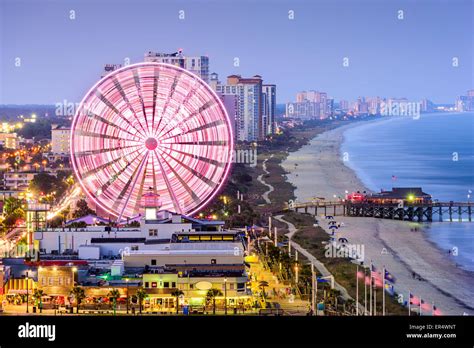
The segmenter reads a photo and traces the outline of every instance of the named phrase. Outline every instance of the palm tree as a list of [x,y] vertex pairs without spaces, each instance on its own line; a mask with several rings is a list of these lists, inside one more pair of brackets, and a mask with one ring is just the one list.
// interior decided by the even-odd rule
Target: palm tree
[[38,303],[38,302],[44,294],[44,291],[40,289],[34,289],[33,295],[33,299]]
[[120,294],[119,290],[115,289],[114,289],[110,291],[107,296],[113,301],[113,305],[114,315],[116,314],[116,309],[117,299],[120,298]]
[[33,295],[33,297],[35,301],[37,306],[39,306],[40,312],[41,314],[42,310],[42,296],[44,296],[44,291],[39,289],[35,289]]
[[212,288],[214,289],[209,289],[206,295],[206,297],[208,300],[212,300],[213,306],[213,315],[217,314],[216,313],[216,297],[221,296],[223,295],[222,291],[218,289],[216,289]]
[[75,286],[71,291],[71,293],[74,297],[76,301],[77,310],[76,313],[79,313],[79,308],[80,304],[85,297],[85,293],[84,289],[78,286]]
[[269,286],[268,282],[266,281],[260,281],[259,284],[259,288],[263,289],[262,290],[262,296],[265,301],[266,301],[266,297],[265,288]]
[[143,289],[141,288],[137,290],[136,294],[135,294],[138,300],[139,304],[139,313],[142,314],[142,305],[143,301],[148,295],[146,291]]
[[179,312],[179,297],[185,294],[184,293],[182,290],[176,289],[170,294],[176,298],[176,314],[180,313]]

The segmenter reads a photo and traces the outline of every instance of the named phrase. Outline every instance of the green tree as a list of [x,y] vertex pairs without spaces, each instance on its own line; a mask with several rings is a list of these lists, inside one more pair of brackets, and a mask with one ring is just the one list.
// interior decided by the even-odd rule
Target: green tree
[[54,176],[47,173],[42,172],[37,174],[36,174],[32,181],[31,179],[30,186],[30,190],[37,194],[38,194],[42,193],[46,195],[54,190],[56,179]]
[[39,196],[41,194],[46,195],[51,194],[50,199],[53,200],[57,198],[62,196],[67,188],[66,178],[62,172],[56,176],[54,176],[44,172],[36,174],[32,181],[30,183],[30,190]]
[[21,208],[23,203],[22,200],[14,197],[9,197],[5,199],[3,209],[4,214],[8,215],[14,212],[16,209]]
[[146,291],[143,289],[141,288],[137,290],[136,294],[137,300],[138,298],[139,308],[139,313],[142,314],[142,305],[143,301],[148,295]]
[[48,226],[53,228],[57,228],[62,226],[65,221],[66,223],[67,219],[67,212],[66,212],[62,211],[64,212],[59,213],[49,221]]
[[27,244],[27,237],[25,236],[23,237],[22,237],[18,240],[17,245],[20,246],[26,246]]
[[179,297],[185,294],[184,293],[182,290],[176,289],[170,294],[176,298],[176,314],[180,313],[179,312]]
[[216,297],[221,296],[223,295],[221,290],[213,288],[211,289],[209,289],[206,295],[206,297],[208,301],[212,301],[213,309],[213,315],[217,314],[216,313]]
[[76,309],[77,307],[76,313],[79,313],[79,308],[82,301],[85,297],[85,292],[83,288],[79,286],[74,286],[70,293],[74,296],[76,303]]
[[89,208],[87,202],[83,199],[82,199],[78,201],[76,205],[76,209],[73,213],[73,217],[76,218],[78,218],[86,216],[90,214],[95,214],[95,211]]
[[40,314],[42,311],[42,297],[45,295],[43,290],[39,289],[35,289],[33,295],[33,299],[35,300],[36,306],[38,306],[40,310]]
[[38,164],[41,164],[43,159],[43,154],[41,152],[37,152],[39,153],[34,154],[31,159],[31,163],[36,164],[34,163]]
[[266,281],[260,281],[259,284],[259,288],[263,289],[262,290],[262,296],[264,300],[265,301],[266,301],[266,297],[265,288],[269,286],[268,282]]
[[113,304],[114,316],[116,313],[117,299],[120,298],[120,294],[119,290],[115,289],[113,289],[108,293],[108,297],[113,301]]
[[10,227],[15,226],[18,220],[25,220],[26,216],[26,215],[25,211],[21,208],[16,208],[14,211],[6,216],[2,224],[6,227]]

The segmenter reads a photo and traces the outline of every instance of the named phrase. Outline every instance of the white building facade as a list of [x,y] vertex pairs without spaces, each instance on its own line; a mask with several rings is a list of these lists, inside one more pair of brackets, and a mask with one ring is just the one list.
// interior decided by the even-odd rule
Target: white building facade
[[241,141],[256,141],[262,139],[263,119],[262,115],[263,111],[262,78],[257,75],[251,78],[243,78],[239,75],[228,76],[226,84],[220,84],[219,82],[211,81],[211,86],[213,86],[218,94],[223,95],[234,95],[238,97],[235,124],[235,132],[236,140]]
[[158,53],[150,51],[145,53],[144,60],[146,62],[151,62],[164,63],[174,65],[180,67],[189,71],[199,77],[207,83],[209,83],[209,58],[206,56],[185,56],[181,50],[176,51],[178,52],[172,53]]
[[275,124],[276,102],[276,85],[272,84],[263,84],[262,89],[263,104],[262,115],[262,136],[264,137],[268,135],[271,135],[275,133]]
[[51,151],[53,155],[63,155],[68,156],[70,152],[70,139],[71,131],[70,127],[60,126],[56,124],[51,124],[51,133],[52,137],[51,146]]

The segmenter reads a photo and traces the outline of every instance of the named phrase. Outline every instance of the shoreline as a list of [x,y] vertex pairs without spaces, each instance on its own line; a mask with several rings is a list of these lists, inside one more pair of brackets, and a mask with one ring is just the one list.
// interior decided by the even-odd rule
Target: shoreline
[[[338,217],[337,220],[344,222],[345,227],[340,229],[337,238],[344,237],[352,244],[362,244],[365,249],[365,262],[367,266],[372,261],[380,271],[384,265],[398,279],[394,286],[397,293],[403,294],[406,301],[409,292],[424,300],[429,308],[423,308],[423,314],[430,315],[433,302],[443,314],[460,315],[464,313],[474,314],[474,273],[461,268],[429,239],[426,232],[418,223],[368,218]],[[296,187],[294,194],[298,201],[306,201],[316,197],[323,197],[328,200],[341,197],[345,192],[364,191],[370,192],[353,170],[342,161],[341,146],[344,140],[344,133],[347,129],[369,123],[365,122],[357,122],[332,129],[318,135],[296,152],[290,152],[287,158],[282,162],[282,166],[287,172],[287,180]],[[420,276],[423,280],[413,278],[413,272]],[[415,225],[420,232],[412,232]],[[384,122],[379,119],[368,122]],[[384,247],[387,252],[382,254]]]

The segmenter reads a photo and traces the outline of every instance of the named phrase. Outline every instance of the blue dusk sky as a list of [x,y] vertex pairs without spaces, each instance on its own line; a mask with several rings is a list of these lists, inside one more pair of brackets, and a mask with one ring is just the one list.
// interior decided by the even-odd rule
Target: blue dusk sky
[[[100,77],[104,63],[123,63],[127,57],[133,63],[142,61],[145,51],[174,52],[181,47],[186,55],[208,55],[210,59],[210,72],[217,72],[222,80],[231,73],[246,76],[261,75],[266,83],[277,83],[277,103],[294,100],[297,91],[312,89],[326,92],[334,98],[352,100],[360,96],[407,97],[411,99],[427,98],[439,103],[453,103],[456,96],[473,87],[473,2],[469,0],[373,0],[367,1],[309,0],[209,1],[83,0],[0,0],[0,104],[52,104],[64,101],[79,102],[87,91]],[[343,57],[349,58],[349,67],[343,67]],[[240,67],[234,67],[234,57],[239,57]],[[179,18],[179,10],[184,10],[185,20]],[[75,11],[75,19],[70,19],[70,10]],[[294,11],[294,19],[289,19],[289,10]],[[459,66],[453,67],[453,59],[457,59]],[[405,18],[399,19],[401,9]]]

